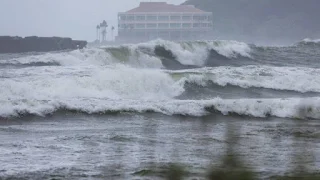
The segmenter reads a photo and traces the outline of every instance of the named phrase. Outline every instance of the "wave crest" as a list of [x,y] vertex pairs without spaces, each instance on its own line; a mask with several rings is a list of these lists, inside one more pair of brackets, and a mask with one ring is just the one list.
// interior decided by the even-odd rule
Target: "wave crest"
[[270,116],[283,118],[316,119],[320,119],[320,98],[300,99],[235,99],[223,99],[217,98],[209,100],[182,100],[160,101],[147,101],[125,100],[110,100],[92,99],[88,100],[84,99],[80,99],[72,101],[63,101],[63,102],[54,100],[48,101],[17,101],[12,104],[7,104],[6,108],[0,112],[0,117],[7,117],[27,115],[29,114],[43,116],[54,113],[60,110],[74,111],[91,114],[104,114],[122,112],[131,112],[140,113],[151,112],[162,113],[168,115],[180,115],[201,116],[205,116],[211,113],[220,113],[224,115],[234,115],[249,116],[263,118]]
[[[161,40],[151,41],[151,42],[138,45],[139,46],[153,50],[157,47],[161,47],[167,51],[166,54],[171,54],[173,58],[174,58],[182,64],[185,65],[205,66],[212,51],[216,53],[221,56],[225,57],[227,59],[232,59],[236,58],[240,56],[250,58],[251,49],[249,45],[241,42],[233,41],[203,41],[181,42],[179,43],[168,41]],[[158,56],[163,57],[169,57],[162,54],[157,54]]]
[[[279,67],[257,67],[253,66],[233,68],[227,67],[210,68],[176,71],[131,68],[122,65],[115,67],[91,67],[42,67],[28,68],[17,69],[13,72],[9,70],[4,71],[7,78],[1,79],[0,84],[0,117],[20,116],[27,114],[32,114],[44,116],[60,110],[75,111],[87,113],[134,112],[155,112],[170,115],[177,114],[184,115],[201,116],[218,112],[225,115],[232,114],[260,117],[274,116],[288,118],[320,118],[320,98],[308,98],[304,99],[296,98],[281,99],[277,98],[269,99],[224,99],[216,98],[209,100],[178,100],[177,97],[186,91],[185,83],[196,83],[206,87],[208,80],[222,86],[229,83],[244,87],[251,86],[261,86],[265,88],[292,89],[300,91],[320,90],[320,82],[315,82],[310,86],[312,80],[317,80],[319,72],[301,68],[283,69]],[[304,82],[296,82],[304,73]],[[288,78],[284,73],[288,73]],[[296,75],[296,78],[290,77]]]
[[301,41],[296,44],[298,46],[312,46],[310,47],[316,46],[316,47],[320,46],[320,39],[311,39],[307,38]]
[[207,82],[212,82],[221,86],[231,85],[238,86],[242,88],[256,87],[261,88],[265,88],[279,90],[290,90],[304,93],[309,92],[320,92],[320,79],[316,77],[320,74],[320,69],[307,68],[297,67],[282,67],[260,66],[243,66],[241,67],[224,67],[206,68],[190,70],[168,71],[172,76],[174,78],[185,82],[197,84],[201,86],[206,86]]
[[[156,40],[145,43],[135,44],[130,44],[118,46],[113,46],[101,48],[92,48],[67,52],[61,52],[49,53],[38,55],[30,55],[23,57],[13,58],[6,60],[1,60],[0,64],[23,65],[45,64],[49,65],[56,64],[63,66],[88,65],[96,65],[100,66],[102,65],[125,64],[132,67],[149,68],[162,68],[165,66],[170,69],[171,62],[176,62],[179,66],[181,68],[191,65],[201,67],[206,65],[209,57],[215,59],[235,59],[238,57],[250,57],[251,48],[247,44],[235,41],[208,41],[176,42],[161,40]],[[158,47],[162,47],[164,51],[157,51]],[[167,56],[167,54],[171,54],[171,56]]]

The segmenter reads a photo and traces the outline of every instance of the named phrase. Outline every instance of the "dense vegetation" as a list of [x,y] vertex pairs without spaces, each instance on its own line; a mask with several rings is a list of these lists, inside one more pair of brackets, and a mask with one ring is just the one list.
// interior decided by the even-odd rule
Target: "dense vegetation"
[[320,4],[318,0],[187,0],[184,4],[194,5],[197,8],[208,11],[213,12],[214,16],[214,37],[225,39],[232,39],[256,42],[289,42],[298,41],[305,38],[320,38],[320,25],[319,20],[320,12],[318,9]]

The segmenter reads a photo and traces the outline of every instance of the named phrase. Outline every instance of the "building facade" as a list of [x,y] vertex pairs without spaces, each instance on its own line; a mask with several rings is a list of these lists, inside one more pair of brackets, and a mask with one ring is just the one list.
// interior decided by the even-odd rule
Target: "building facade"
[[189,5],[173,5],[162,2],[141,2],[139,7],[136,8],[123,13],[118,13],[118,34],[117,41],[132,42],[146,41],[159,38],[169,40],[174,40],[178,41],[185,40],[196,40],[205,39],[212,34],[213,25],[211,12],[206,12]]

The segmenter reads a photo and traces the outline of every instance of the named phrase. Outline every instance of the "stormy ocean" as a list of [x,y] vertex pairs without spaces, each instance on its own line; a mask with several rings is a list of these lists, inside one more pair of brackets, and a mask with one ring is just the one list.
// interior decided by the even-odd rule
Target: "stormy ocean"
[[[144,43],[102,47],[93,47],[81,50],[48,53],[8,54],[0,54],[0,179],[162,179],[154,172],[144,177],[140,174],[173,163],[180,163],[188,169],[190,178],[204,178],[209,166],[218,165],[228,146],[232,146],[245,165],[258,173],[259,179],[264,179],[294,171],[297,166],[303,164],[308,171],[317,172],[320,168],[320,40],[306,39],[290,46],[268,47],[234,41],[210,41],[174,42],[159,40]],[[228,129],[232,124],[237,142],[231,142],[226,136]]]

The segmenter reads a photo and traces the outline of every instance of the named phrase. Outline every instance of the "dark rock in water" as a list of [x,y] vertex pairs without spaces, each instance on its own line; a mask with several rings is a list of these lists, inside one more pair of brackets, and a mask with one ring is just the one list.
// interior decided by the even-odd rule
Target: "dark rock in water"
[[21,37],[0,36],[0,53],[12,53],[33,52],[42,52],[55,51],[66,50],[70,49],[71,50],[84,48],[87,44],[87,42],[85,41],[80,41],[72,40],[71,38],[51,37],[40,37],[34,36],[22,38],[23,37]]

